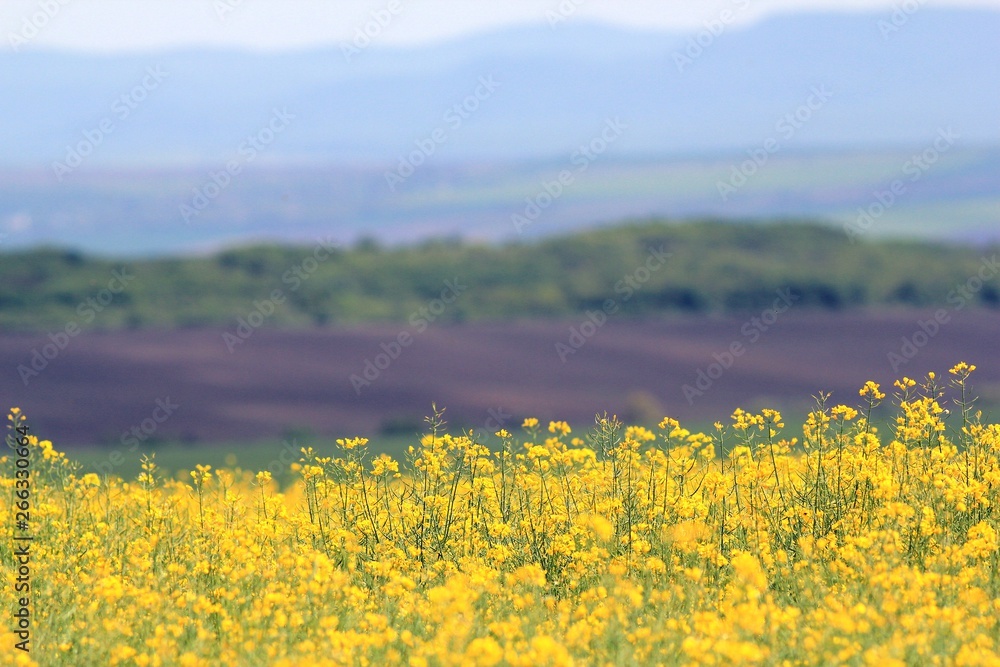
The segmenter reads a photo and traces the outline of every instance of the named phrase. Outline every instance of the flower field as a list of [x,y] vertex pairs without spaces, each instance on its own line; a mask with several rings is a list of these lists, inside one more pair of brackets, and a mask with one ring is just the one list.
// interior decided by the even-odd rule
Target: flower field
[[[1000,425],[982,423],[969,385],[974,366],[960,363],[945,376],[898,380],[889,398],[871,381],[861,387],[856,405],[833,405],[821,394],[799,433],[790,433],[773,409],[754,414],[739,410],[709,433],[691,433],[669,417],[651,430],[602,416],[588,433],[574,433],[566,423],[527,419],[515,434],[499,431],[502,448],[492,452],[469,434],[448,431],[441,412],[428,419],[427,432],[402,460],[370,453],[365,438],[342,439],[337,451],[302,450],[295,485],[281,490],[266,472],[197,468],[185,479],[167,479],[149,458],[135,481],[85,474],[50,442],[35,437],[24,414],[15,407],[7,419],[10,449],[2,459],[4,535],[0,548],[6,600],[3,664],[76,665],[673,665],[698,664],[999,665],[1000,661],[1000,546],[997,531],[1000,496]],[[15,610],[30,609],[30,653],[19,649]],[[24,579],[17,554],[25,535],[30,539],[30,581]]]

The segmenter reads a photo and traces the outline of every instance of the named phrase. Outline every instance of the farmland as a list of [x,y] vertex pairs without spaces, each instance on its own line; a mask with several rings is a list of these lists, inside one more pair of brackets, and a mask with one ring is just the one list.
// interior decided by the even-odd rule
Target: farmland
[[[5,372],[4,396],[34,413],[37,426],[66,448],[93,446],[93,460],[103,460],[115,449],[128,455],[130,470],[136,470],[139,454],[175,442],[192,462],[212,443],[230,443],[226,449],[240,455],[244,445],[259,444],[263,463],[280,453],[282,440],[304,430],[328,440],[348,432],[372,437],[389,433],[413,439],[433,403],[447,407],[454,425],[482,430],[494,411],[506,425],[529,416],[587,425],[603,410],[649,425],[667,413],[703,427],[738,405],[760,407],[776,405],[800,422],[817,391],[830,391],[838,401],[854,393],[859,378],[871,377],[887,385],[900,373],[946,368],[959,355],[992,360],[1000,314],[984,308],[953,312],[934,338],[925,342],[919,323],[933,321],[934,309],[836,313],[802,309],[795,305],[762,332],[751,324],[758,313],[704,318],[693,316],[637,320],[614,315],[562,361],[556,345],[570,345],[572,333],[588,321],[586,315],[562,320],[451,324],[437,322],[418,335],[407,323],[293,330],[263,326],[231,353],[226,347],[223,328],[89,332],[79,334],[26,385],[18,378],[17,366],[31,364],[32,351],[50,343],[46,334],[8,334],[0,336],[0,366]],[[414,339],[369,385],[355,390],[351,380],[403,331],[412,332]],[[982,363],[978,383],[985,411],[1000,405],[1000,376],[994,363]],[[122,437],[153,414],[158,399],[180,405],[138,444]],[[719,377],[699,382],[699,372],[716,374],[715,361],[737,341],[746,349]],[[888,355],[902,355],[903,340],[915,337],[926,344],[894,370]],[[685,384],[701,392],[686,397]]]

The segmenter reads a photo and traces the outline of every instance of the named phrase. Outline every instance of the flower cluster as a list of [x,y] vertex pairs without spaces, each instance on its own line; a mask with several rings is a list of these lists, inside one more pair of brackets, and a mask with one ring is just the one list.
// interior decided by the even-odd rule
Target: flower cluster
[[[824,394],[804,421],[800,437],[784,437],[784,417],[774,410],[734,411],[729,427],[719,422],[711,434],[691,432],[669,417],[652,430],[600,416],[591,432],[575,437],[568,423],[525,419],[520,438],[502,429],[492,450],[470,433],[447,433],[437,412],[426,435],[400,461],[383,453],[370,457],[366,438],[343,439],[329,455],[304,447],[295,484],[282,490],[267,472],[213,470],[199,465],[190,476],[166,480],[150,458],[136,482],[85,475],[47,441],[30,440],[34,450],[33,597],[37,664],[184,665],[255,664],[384,665],[765,664],[1000,664],[1000,425],[982,423],[965,384],[975,367],[959,363],[950,378],[959,408],[949,421],[936,380],[897,382],[897,416],[877,420],[872,413],[885,396],[874,382],[860,389],[861,406],[827,406]],[[0,459],[0,485],[13,486],[13,467]],[[15,567],[9,551],[1,559],[6,579],[13,582]],[[0,502],[8,520],[13,514],[10,492]],[[16,426],[26,418],[14,408],[9,419]]]

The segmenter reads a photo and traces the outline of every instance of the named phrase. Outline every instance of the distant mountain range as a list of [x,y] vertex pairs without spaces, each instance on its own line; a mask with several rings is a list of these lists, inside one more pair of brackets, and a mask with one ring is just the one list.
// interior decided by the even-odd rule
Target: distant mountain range
[[[517,161],[566,157],[600,135],[608,120],[619,119],[623,130],[608,151],[616,156],[683,155],[758,149],[772,138],[780,148],[925,147],[941,128],[952,128],[964,146],[1000,142],[1000,11],[921,8],[914,13],[799,13],[775,16],[746,27],[715,22],[690,33],[639,32],[568,21],[548,27],[513,28],[419,48],[391,49],[380,46],[376,36],[367,48],[345,45],[294,53],[194,50],[106,56],[26,50],[0,55],[0,166],[85,166],[172,166],[301,160],[395,168],[416,150],[424,155],[413,160],[440,165],[458,161]],[[285,125],[276,130],[276,113]]]
[[739,218],[808,217],[844,225],[872,212],[864,233],[978,243],[1000,240],[1000,12],[968,9],[778,15],[748,26],[728,25],[743,4],[734,1],[731,11],[690,34],[631,31],[572,21],[507,29],[420,48],[388,49],[373,40],[293,53],[197,50],[105,55],[23,50],[0,58],[0,251],[48,243],[113,255],[177,254],[209,250],[253,240],[306,241],[329,233],[346,242],[368,235],[390,243],[451,234],[490,240],[518,239],[642,216]]

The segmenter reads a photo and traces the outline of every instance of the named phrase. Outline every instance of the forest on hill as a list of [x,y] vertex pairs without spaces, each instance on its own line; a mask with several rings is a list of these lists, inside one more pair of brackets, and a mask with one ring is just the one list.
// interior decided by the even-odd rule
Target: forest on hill
[[6,330],[39,331],[72,326],[83,329],[174,328],[227,325],[249,317],[268,326],[295,327],[436,319],[449,322],[568,316],[610,306],[625,316],[724,313],[768,307],[780,292],[794,295],[796,306],[823,309],[948,306],[1000,308],[1000,291],[995,282],[997,249],[936,245],[916,241],[848,239],[842,230],[808,222],[788,221],[752,225],[713,220],[677,222],[652,219],[536,241],[492,245],[445,239],[389,248],[367,239],[347,248],[332,238],[318,239],[310,246],[258,245],[223,251],[209,257],[178,257],[123,261],[87,256],[71,250],[48,248],[0,255],[0,327]]

